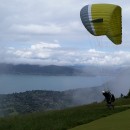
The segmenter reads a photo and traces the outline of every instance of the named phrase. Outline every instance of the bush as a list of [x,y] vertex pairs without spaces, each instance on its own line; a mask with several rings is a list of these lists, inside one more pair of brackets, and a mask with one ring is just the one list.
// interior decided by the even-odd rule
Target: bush
[[127,96],[128,97],[130,97],[130,88],[128,93]]

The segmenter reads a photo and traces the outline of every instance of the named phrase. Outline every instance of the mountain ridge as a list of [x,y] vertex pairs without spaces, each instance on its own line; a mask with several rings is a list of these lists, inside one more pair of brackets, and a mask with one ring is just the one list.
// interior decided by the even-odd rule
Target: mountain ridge
[[22,92],[9,94],[0,94],[0,113],[2,113],[1,117],[2,116],[5,116],[13,114],[11,113],[23,114],[41,111],[56,110],[58,110],[70,107],[75,106],[92,103],[93,102],[98,102],[104,99],[103,98],[103,97],[100,92],[101,92],[102,88],[92,87],[94,88],[70,89],[72,90],[60,91],[42,90],[35,90]]
[[55,75],[53,76],[65,75],[70,76],[77,75],[81,75],[94,76],[90,73],[84,73],[82,69],[74,67],[75,66],[63,66],[51,65],[43,66],[37,65],[21,64],[17,65],[9,64],[0,64],[0,74],[26,74],[41,75],[46,75],[50,76]]
[[20,74],[35,75],[39,75],[56,76],[60,76],[64,75],[69,76],[87,76],[108,75],[106,76],[112,75],[116,76],[122,71],[130,69],[128,68],[130,67],[125,68],[119,67],[113,67],[103,66],[105,67],[99,66],[89,66],[91,65],[85,66],[66,66],[50,65],[43,66],[39,65],[22,64],[13,65],[15,64],[10,64],[0,63],[0,74]]

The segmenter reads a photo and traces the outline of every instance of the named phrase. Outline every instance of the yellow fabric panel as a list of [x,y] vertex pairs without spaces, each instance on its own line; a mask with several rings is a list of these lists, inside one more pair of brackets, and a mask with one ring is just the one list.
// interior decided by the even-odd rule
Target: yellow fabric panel
[[122,40],[122,33],[121,18],[121,9],[118,5],[114,10],[110,19],[108,30],[107,34],[106,34],[109,39],[116,44],[121,44]]
[[93,23],[93,24],[95,31],[95,35],[98,36],[103,35],[107,35],[107,36],[110,40],[116,44],[120,44],[121,43],[121,39],[122,33],[121,35],[122,30],[121,25],[121,8],[118,6],[110,4],[93,4],[91,10],[92,20],[100,18],[103,18],[103,22],[95,23]]

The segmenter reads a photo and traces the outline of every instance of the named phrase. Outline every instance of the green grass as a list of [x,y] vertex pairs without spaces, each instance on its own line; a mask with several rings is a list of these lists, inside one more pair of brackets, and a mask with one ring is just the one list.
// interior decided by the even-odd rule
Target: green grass
[[90,123],[76,127],[72,129],[69,130],[130,130],[130,108],[129,110],[115,114],[112,115],[104,118],[99,119]]
[[81,106],[79,107],[75,107],[63,110],[52,111],[46,112],[42,112],[29,114],[16,116],[9,117],[3,118],[0,119],[0,130],[64,130],[72,128],[76,126],[91,122],[95,120],[99,119],[103,117],[107,117],[109,115],[123,111],[128,109],[129,108],[130,108],[129,106],[121,106],[130,104],[130,99],[120,99],[122,100],[117,100],[115,104],[118,106],[113,110],[110,110],[106,108],[105,103],[94,104]]

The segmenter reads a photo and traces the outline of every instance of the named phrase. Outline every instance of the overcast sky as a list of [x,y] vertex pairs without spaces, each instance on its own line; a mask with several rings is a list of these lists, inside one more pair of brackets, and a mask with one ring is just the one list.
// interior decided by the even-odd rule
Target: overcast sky
[[[107,65],[130,65],[130,16],[129,18],[130,11],[130,1],[116,0],[54,0],[0,0],[0,50],[1,48],[0,55],[1,63],[10,63],[17,64],[24,63],[33,64],[48,65],[52,64],[59,65],[85,65],[89,64],[96,65],[94,64]],[[117,4],[122,7],[123,31],[123,41],[121,45],[114,45],[106,36],[96,37],[91,35],[84,27],[80,19],[80,11],[82,7],[88,4],[92,4],[95,3],[108,3]]]

